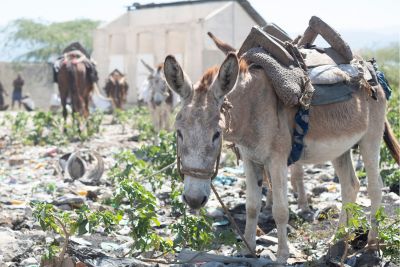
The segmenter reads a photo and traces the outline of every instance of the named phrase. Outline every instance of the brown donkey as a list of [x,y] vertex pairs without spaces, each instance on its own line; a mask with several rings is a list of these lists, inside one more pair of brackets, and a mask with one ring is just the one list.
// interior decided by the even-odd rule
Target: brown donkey
[[91,80],[84,61],[87,58],[79,51],[72,51],[65,54],[57,77],[58,84],[61,102],[63,109],[63,116],[65,120],[67,117],[67,111],[66,106],[68,97],[70,98],[73,113],[77,112],[84,117],[88,117],[89,113],[89,104],[90,94],[93,89],[93,83]]
[[[164,66],[165,76],[169,86],[182,97],[183,105],[176,118],[177,142],[184,182],[183,198],[190,207],[199,208],[205,204],[209,198],[211,178],[220,152],[222,137],[237,144],[243,159],[246,177],[246,220],[245,237],[254,251],[256,244],[256,228],[261,205],[261,183],[264,170],[271,179],[273,199],[272,213],[277,226],[278,236],[278,261],[286,261],[289,254],[287,235],[287,226],[289,215],[287,193],[287,161],[291,148],[294,119],[297,108],[284,106],[278,97],[266,73],[260,68],[249,66],[242,60],[239,65],[238,58],[234,53],[230,53],[220,67],[208,70],[199,82],[193,85],[173,56],[167,56]],[[357,90],[351,99],[345,102],[310,107],[309,131],[304,140],[305,144],[304,152],[299,164],[320,163],[331,160],[340,179],[343,204],[356,201],[359,183],[352,164],[350,150],[355,143],[359,144],[368,177],[368,192],[371,199],[371,214],[375,213],[381,203],[381,192],[382,184],[378,169],[380,145],[384,131],[390,134],[389,125],[385,119],[386,98],[383,89],[379,87],[377,91],[378,101],[373,100],[365,90]],[[398,142],[389,134],[385,140],[390,143],[393,151],[398,156],[400,152]],[[225,99],[233,105],[227,117],[220,111]],[[373,227],[368,237],[370,243],[376,242],[376,232]],[[347,215],[342,211],[339,223],[344,223]]]
[[126,81],[125,75],[124,75],[117,69],[115,69],[115,70],[111,72],[106,81],[105,88],[104,86],[104,90],[106,93],[107,97],[111,98],[113,102],[115,107],[119,109],[122,109],[124,104],[126,103],[128,88],[129,89],[128,83]]

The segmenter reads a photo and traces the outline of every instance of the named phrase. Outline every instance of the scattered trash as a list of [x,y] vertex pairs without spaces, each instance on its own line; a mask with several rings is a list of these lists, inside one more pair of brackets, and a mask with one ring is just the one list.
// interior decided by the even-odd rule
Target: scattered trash
[[221,175],[217,175],[213,181],[213,182],[215,185],[226,186],[231,186],[235,184],[237,180],[237,178],[228,176]]

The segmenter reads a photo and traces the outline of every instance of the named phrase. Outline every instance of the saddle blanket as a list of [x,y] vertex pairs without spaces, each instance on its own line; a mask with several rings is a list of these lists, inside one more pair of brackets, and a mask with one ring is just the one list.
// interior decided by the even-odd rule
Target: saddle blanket
[[352,93],[358,90],[358,86],[347,84],[343,82],[334,84],[318,85],[313,85],[315,90],[312,98],[311,105],[322,105],[336,103],[346,101],[352,98]]

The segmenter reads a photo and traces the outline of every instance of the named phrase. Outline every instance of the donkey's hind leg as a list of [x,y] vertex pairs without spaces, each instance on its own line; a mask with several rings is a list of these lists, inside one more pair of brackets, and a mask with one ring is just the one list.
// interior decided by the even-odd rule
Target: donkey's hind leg
[[343,208],[344,205],[351,202],[354,203],[356,200],[360,185],[359,181],[357,177],[353,166],[351,154],[351,150],[349,150],[334,160],[332,162],[335,170],[339,178],[341,187],[342,203],[342,208],[339,221],[339,225],[346,225],[347,217],[345,211]]
[[371,229],[368,236],[368,244],[371,245],[376,243],[377,233],[377,224],[375,218],[376,212],[381,204],[382,196],[382,181],[379,172],[379,155],[380,151],[381,135],[376,135],[376,138],[369,138],[367,135],[360,143],[360,150],[364,163],[368,179],[367,190],[369,196],[371,200],[371,213],[370,217],[371,225]]
[[305,191],[304,184],[304,174],[303,165],[298,163],[296,163],[290,166],[291,178],[291,184],[294,192],[297,193],[298,200],[298,208],[302,211],[309,211],[307,196]]

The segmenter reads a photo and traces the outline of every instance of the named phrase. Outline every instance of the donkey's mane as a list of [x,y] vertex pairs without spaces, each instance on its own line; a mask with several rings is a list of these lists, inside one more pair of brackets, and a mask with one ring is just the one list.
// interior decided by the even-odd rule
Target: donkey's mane
[[159,72],[163,69],[163,63],[161,63],[156,66],[156,71]]
[[[207,69],[202,76],[202,77],[196,90],[197,93],[207,92],[210,87],[210,86],[218,73],[220,67],[218,66],[214,66]],[[241,73],[245,73],[248,69],[249,66],[245,60],[240,60],[239,68],[239,72]]]

